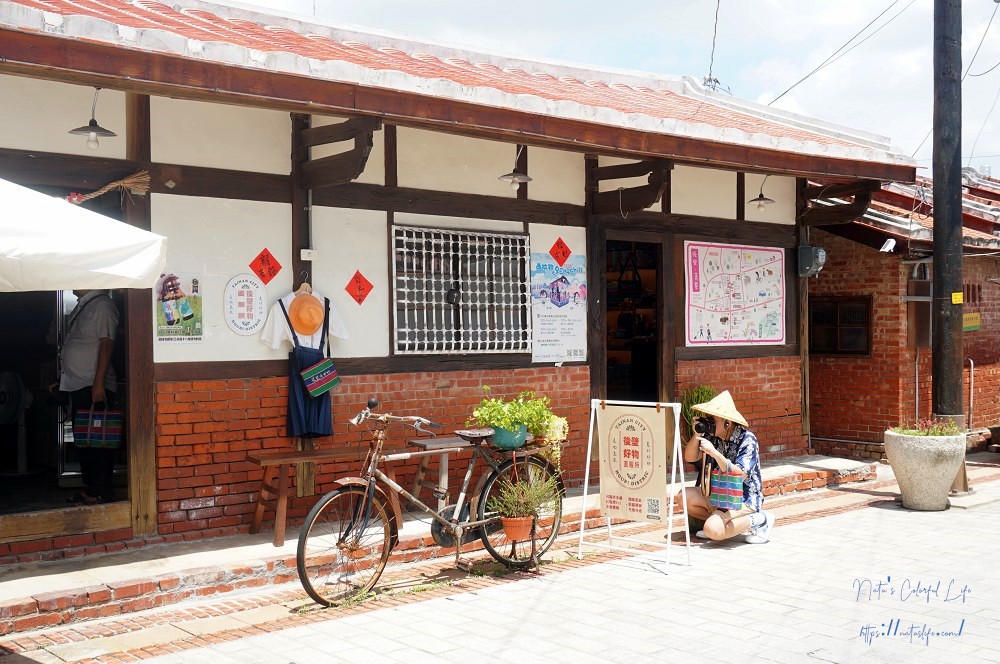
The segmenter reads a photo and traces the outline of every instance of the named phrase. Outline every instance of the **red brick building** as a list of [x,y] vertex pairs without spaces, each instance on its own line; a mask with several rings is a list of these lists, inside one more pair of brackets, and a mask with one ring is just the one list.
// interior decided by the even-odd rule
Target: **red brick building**
[[[389,412],[425,414],[450,429],[464,425],[485,384],[502,396],[529,390],[551,397],[553,409],[570,420],[570,444],[562,459],[569,485],[583,481],[589,398],[673,401],[686,386],[705,383],[734,392],[770,458],[808,452],[801,388],[808,355],[799,340],[802,317],[798,249],[807,228],[856,217],[882,181],[913,181],[916,169],[887,139],[788,114],[706,90],[690,78],[624,74],[471,52],[193,0],[170,2],[108,0],[95,7],[61,0],[21,0],[0,5],[0,177],[59,196],[96,190],[141,170],[150,173],[149,191],[89,202],[113,218],[168,237],[167,269],[202,297],[203,327],[186,342],[166,335],[155,292],[135,289],[114,293],[123,320],[119,339],[127,431],[118,501],[70,508],[63,499],[73,492],[72,437],[40,398],[28,416],[29,462],[40,474],[7,483],[0,515],[0,564],[248,531],[262,474],[246,453],[307,445],[285,435],[289,348],[274,349],[228,327],[223,319],[226,284],[246,274],[265,248],[281,267],[262,287],[267,309],[306,280],[331,300],[351,334],[331,341],[342,383],[333,396],[334,433],[310,444],[350,453],[366,443],[345,421],[375,395]],[[39,342],[62,297],[52,292],[0,293],[0,306],[16,323],[5,327],[0,370],[18,373],[32,393],[41,394],[56,370],[55,351]],[[737,330],[738,306],[723,314],[697,305],[690,271],[696,257],[757,256],[762,251],[773,259],[753,297],[771,297],[770,308]],[[534,267],[566,259],[581,258],[568,285],[577,299],[542,302]],[[442,258],[454,246],[462,265],[473,263],[469,247],[501,246],[490,265],[508,267],[476,282]],[[95,119],[118,134],[90,142],[67,132],[94,108]],[[808,178],[836,181],[842,196],[833,206],[819,203]],[[314,491],[323,491],[357,462],[317,467]],[[316,498],[307,494],[291,505],[292,524]],[[413,264],[418,235],[430,249],[427,264]],[[543,306],[556,305],[570,323],[561,329]],[[622,281],[633,282],[632,298],[620,298]],[[0,436],[0,466],[12,454]],[[461,276],[456,303],[444,298]],[[511,172],[532,178],[510,186]],[[350,286],[361,280],[371,285],[363,294]],[[700,315],[706,330],[687,324]]]
[[[814,447],[821,453],[860,458],[880,458],[882,433],[887,428],[931,417],[931,363],[929,302],[909,299],[930,294],[933,216],[927,201],[932,200],[930,181],[921,179],[915,186],[886,185],[866,214],[852,223],[813,231],[812,242],[825,248],[829,259],[820,275],[809,280],[811,342],[809,368],[811,431]],[[966,427],[974,430],[1000,426],[1000,255],[1000,226],[997,222],[1000,202],[1000,182],[967,170],[963,212],[964,238],[963,270],[966,329],[963,335]],[[836,342],[824,336],[833,324],[847,331],[847,342],[838,349]],[[888,239],[896,243],[890,251],[880,251]]]

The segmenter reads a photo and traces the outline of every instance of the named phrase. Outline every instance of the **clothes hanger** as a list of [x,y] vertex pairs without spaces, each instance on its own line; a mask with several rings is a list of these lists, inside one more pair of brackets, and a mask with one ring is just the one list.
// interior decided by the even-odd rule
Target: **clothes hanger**
[[302,281],[298,289],[294,292],[296,296],[304,293],[307,294],[311,294],[313,290],[308,280],[308,273],[304,271],[301,274]]

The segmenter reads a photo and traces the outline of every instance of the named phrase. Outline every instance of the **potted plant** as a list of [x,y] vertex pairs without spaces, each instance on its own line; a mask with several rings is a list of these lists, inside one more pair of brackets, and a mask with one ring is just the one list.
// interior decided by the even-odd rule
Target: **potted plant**
[[531,538],[531,531],[539,510],[553,501],[559,490],[554,476],[550,475],[543,480],[528,481],[524,480],[505,480],[500,484],[498,494],[488,502],[487,509],[501,517],[505,535],[509,541],[523,541]]
[[886,431],[884,435],[884,444],[886,455],[900,489],[903,506],[911,510],[934,511],[945,510],[948,506],[948,493],[965,457],[966,447],[966,437],[952,419],[945,421],[923,420],[912,426],[898,426]]
[[696,413],[692,410],[692,406],[697,404],[706,403],[718,395],[717,389],[707,385],[699,385],[684,390],[681,397],[681,412],[683,423],[686,429],[682,434],[687,440],[693,433],[693,423]]
[[487,395],[474,410],[469,423],[481,427],[489,427],[494,429],[493,444],[502,449],[516,449],[524,444],[527,432],[531,432],[533,436],[544,436],[554,415],[549,407],[549,399],[545,397],[536,397],[533,391],[523,391],[518,396],[509,400],[490,396],[490,387],[482,386]]

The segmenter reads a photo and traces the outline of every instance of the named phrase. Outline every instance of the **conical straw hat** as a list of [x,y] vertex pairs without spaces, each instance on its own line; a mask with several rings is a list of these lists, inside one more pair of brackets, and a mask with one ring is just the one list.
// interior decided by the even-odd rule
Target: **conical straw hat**
[[703,413],[748,426],[748,422],[738,411],[728,390],[719,394],[708,402],[691,406],[692,410],[698,411]]

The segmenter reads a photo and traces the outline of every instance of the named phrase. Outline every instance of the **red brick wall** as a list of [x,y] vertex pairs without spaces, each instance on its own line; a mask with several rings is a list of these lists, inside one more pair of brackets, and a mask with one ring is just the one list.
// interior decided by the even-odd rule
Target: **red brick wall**
[[[860,458],[875,458],[876,449],[863,443],[881,443],[883,431],[887,428],[930,416],[932,408],[932,354],[930,348],[907,347],[906,303],[902,300],[912,266],[901,263],[899,258],[821,231],[814,231],[812,242],[827,249],[828,261],[818,278],[809,280],[809,295],[871,295],[873,299],[873,338],[871,355],[863,357],[816,355],[810,356],[811,431],[815,448],[821,453]],[[1000,425],[1000,290],[1000,286],[984,281],[988,277],[1000,275],[1000,260],[992,257],[968,258],[964,261],[964,282],[983,286],[981,301],[966,306],[965,311],[979,311],[983,317],[981,330],[963,334],[963,354],[976,362],[973,426],[977,428]],[[964,390],[963,410],[968,410],[969,366],[966,362],[964,373]],[[816,439],[828,438],[858,442],[862,445]]]
[[[910,378],[910,395],[912,391],[913,349],[906,348],[905,304],[900,297],[906,294],[906,273],[898,258],[821,231],[814,231],[811,243],[825,248],[828,258],[823,271],[809,282],[809,295],[851,296],[866,295],[873,297],[872,356],[810,355],[810,398],[811,432],[814,437],[880,442],[886,426],[894,426],[904,419],[912,418],[913,408],[904,413],[900,396],[904,381]],[[815,447],[823,453],[827,445],[822,441],[814,441]]]
[[[157,383],[157,419],[158,529],[160,534],[218,535],[245,531],[252,515],[262,473],[259,467],[244,460],[248,451],[266,449],[291,449],[292,441],[285,437],[287,378]],[[334,436],[315,439],[316,447],[358,451],[358,462],[317,466],[316,489],[319,494],[332,488],[335,478],[358,474],[360,461],[367,449],[368,436],[346,422],[374,396],[380,400],[380,410],[400,414],[418,414],[443,424],[445,433],[462,427],[483,396],[482,385],[490,385],[495,396],[512,396],[525,389],[550,397],[554,411],[570,420],[570,445],[564,450],[562,465],[567,485],[582,483],[589,416],[589,367],[542,367],[517,370],[346,376],[333,394]],[[304,515],[317,496],[292,500],[289,512],[289,524]],[[450,486],[456,496],[465,468],[458,459],[451,461]],[[416,461],[401,467],[396,476],[407,489]],[[390,430],[398,438],[389,444],[402,446],[408,434],[401,428]]]
[[802,432],[801,403],[801,374],[799,356],[677,362],[676,394],[682,394],[685,389],[701,385],[708,385],[719,391],[729,390],[739,411],[748,421],[760,444],[763,459],[808,453],[807,441]]

